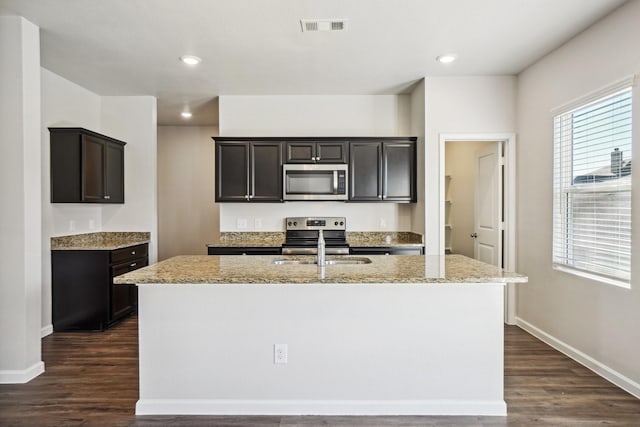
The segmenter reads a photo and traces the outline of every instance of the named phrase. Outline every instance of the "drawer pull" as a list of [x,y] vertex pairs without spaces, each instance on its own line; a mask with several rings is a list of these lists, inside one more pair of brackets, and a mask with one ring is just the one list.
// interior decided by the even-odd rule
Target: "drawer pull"
[[130,267],[134,267],[138,264],[137,263],[134,263],[130,264]]
[[134,255],[137,253],[134,251],[132,251],[131,254]]

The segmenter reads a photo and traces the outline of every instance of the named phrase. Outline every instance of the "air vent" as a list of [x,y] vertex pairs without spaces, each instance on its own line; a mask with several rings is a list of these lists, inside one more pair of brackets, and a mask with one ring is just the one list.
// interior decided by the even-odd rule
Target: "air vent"
[[347,31],[347,19],[301,19],[301,24],[302,32],[341,31]]

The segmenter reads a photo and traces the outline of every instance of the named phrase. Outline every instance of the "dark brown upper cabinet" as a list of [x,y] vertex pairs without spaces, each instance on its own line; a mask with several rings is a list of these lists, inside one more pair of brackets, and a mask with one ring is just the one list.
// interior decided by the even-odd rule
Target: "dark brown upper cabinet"
[[51,203],[124,203],[124,150],[125,142],[94,132],[81,128],[49,128],[50,138]]
[[348,163],[348,146],[346,141],[289,141],[285,143],[286,149],[286,163]]
[[389,141],[371,140],[351,141],[350,146],[350,171],[349,200],[366,202],[379,201],[402,203],[416,202],[416,138],[407,138]]
[[228,141],[224,142],[216,141],[216,189],[215,198],[216,202],[282,202],[282,142],[266,142]]

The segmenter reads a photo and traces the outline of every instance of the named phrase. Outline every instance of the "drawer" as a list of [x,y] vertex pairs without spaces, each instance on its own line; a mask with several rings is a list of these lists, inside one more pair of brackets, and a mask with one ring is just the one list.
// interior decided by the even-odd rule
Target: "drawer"
[[144,267],[148,265],[148,259],[145,255],[145,257],[133,259],[121,264],[113,265],[111,268],[112,274],[112,278],[140,268]]
[[140,245],[132,246],[115,250],[111,252],[111,264],[117,264],[121,263],[138,258],[145,257],[148,255],[148,244],[142,244]]

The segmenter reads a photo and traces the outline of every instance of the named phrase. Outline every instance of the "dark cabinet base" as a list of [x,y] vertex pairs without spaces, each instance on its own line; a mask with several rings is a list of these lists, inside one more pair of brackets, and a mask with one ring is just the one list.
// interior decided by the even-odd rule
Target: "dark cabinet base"
[[424,253],[424,249],[420,247],[356,247],[350,247],[350,255],[421,255]]
[[281,247],[217,247],[210,246],[208,249],[208,255],[281,255]]
[[132,247],[131,252],[137,252],[134,259],[118,259],[114,266],[114,253],[117,257],[118,251],[100,250],[52,250],[52,318],[54,331],[102,331],[137,311],[137,287],[133,285],[113,285],[113,276],[148,265],[147,244]]

